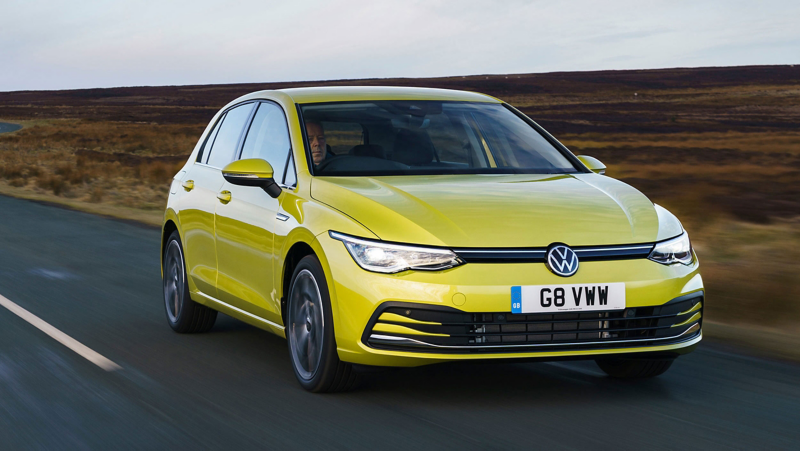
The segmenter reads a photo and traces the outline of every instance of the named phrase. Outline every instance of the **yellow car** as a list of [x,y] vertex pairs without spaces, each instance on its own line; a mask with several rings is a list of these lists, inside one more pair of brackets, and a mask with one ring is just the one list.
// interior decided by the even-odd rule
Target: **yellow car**
[[210,330],[219,311],[286,338],[293,367],[302,387],[317,392],[350,389],[361,366],[412,366],[459,360],[522,359],[594,359],[612,377],[650,377],[666,372],[676,356],[691,351],[701,339],[703,284],[690,240],[677,218],[632,187],[604,175],[605,167],[594,158],[575,155],[529,118],[503,101],[478,93],[433,89],[385,87],[323,87],[254,92],[233,101],[216,114],[172,184],[163,224],[162,254],[164,299],[169,325],[179,333]]

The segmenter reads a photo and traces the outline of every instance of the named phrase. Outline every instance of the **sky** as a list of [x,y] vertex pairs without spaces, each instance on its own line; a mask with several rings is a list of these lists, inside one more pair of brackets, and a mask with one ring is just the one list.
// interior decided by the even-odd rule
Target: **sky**
[[112,1],[4,0],[0,6],[0,91],[65,89],[107,87],[270,82],[366,78],[413,77],[679,67],[800,64],[800,0],[739,1],[735,0],[652,1],[518,0],[433,0],[223,1],[116,0]]

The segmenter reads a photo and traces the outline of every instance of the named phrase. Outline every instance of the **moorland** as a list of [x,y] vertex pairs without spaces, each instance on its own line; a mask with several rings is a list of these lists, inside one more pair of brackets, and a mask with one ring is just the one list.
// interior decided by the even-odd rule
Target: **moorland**
[[169,182],[195,144],[206,124],[219,108],[236,97],[255,90],[316,85],[375,85],[420,86],[478,91],[504,99],[532,117],[577,154],[593,155],[608,165],[608,175],[631,184],[681,218],[699,254],[708,293],[706,323],[720,334],[737,335],[741,329],[725,329],[745,325],[750,331],[800,336],[800,80],[800,66],[754,66],[742,67],[493,75],[418,79],[378,79],[195,86],[136,87],[55,91],[0,92],[0,121],[23,125],[21,130],[0,135],[0,194],[40,200],[156,225],[160,223]]

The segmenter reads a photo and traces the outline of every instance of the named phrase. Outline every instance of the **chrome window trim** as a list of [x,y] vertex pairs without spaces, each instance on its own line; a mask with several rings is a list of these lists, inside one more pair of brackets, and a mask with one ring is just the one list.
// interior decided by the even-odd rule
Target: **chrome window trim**
[[220,168],[206,164],[206,163],[195,162],[194,164],[197,165],[221,171],[221,168]]

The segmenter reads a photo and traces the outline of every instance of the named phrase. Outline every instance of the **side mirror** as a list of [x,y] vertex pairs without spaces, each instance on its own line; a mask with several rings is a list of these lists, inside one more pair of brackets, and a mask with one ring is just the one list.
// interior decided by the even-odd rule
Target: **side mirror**
[[604,175],[606,170],[606,166],[601,162],[595,158],[589,156],[581,155],[577,157],[588,169],[598,174]]
[[222,169],[222,174],[226,181],[232,184],[242,186],[253,186],[262,188],[267,194],[276,199],[282,191],[280,187],[273,179],[273,168],[268,162],[262,159],[244,159],[235,161],[229,164]]

